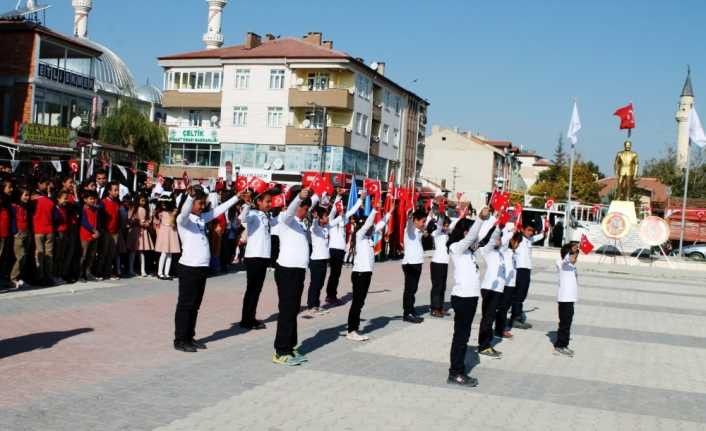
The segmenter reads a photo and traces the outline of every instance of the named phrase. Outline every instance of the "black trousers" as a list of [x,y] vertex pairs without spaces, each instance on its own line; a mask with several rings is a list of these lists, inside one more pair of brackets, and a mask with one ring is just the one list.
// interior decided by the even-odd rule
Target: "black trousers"
[[404,315],[415,314],[414,309],[415,298],[422,270],[422,264],[403,264],[402,267],[404,275],[403,310]]
[[498,301],[496,310],[495,323],[495,334],[502,337],[502,333],[506,330],[507,322],[507,315],[510,308],[512,304],[512,300],[515,288],[514,286],[505,286],[503,292]]
[[206,280],[209,272],[209,267],[192,267],[178,264],[178,297],[175,315],[175,341],[188,341],[194,338],[198,311],[202,302],[205,289]]
[[291,355],[297,344],[297,317],[300,310],[302,293],[303,293],[306,270],[303,268],[291,268],[278,265],[275,269],[275,278],[279,298],[278,305],[278,310],[277,327],[274,345],[275,350],[278,355]]
[[243,301],[241,323],[247,324],[251,324],[255,322],[258,302],[267,272],[270,261],[268,258],[262,258],[255,257],[251,258],[245,258],[247,283]]
[[527,296],[530,283],[530,278],[531,270],[526,268],[517,268],[516,283],[513,295],[511,318],[511,322],[520,318],[523,312],[523,303]]
[[333,248],[329,249],[330,255],[329,261],[330,271],[326,291],[326,298],[336,298],[338,285],[345,256],[345,251],[338,249]]
[[309,264],[310,274],[310,284],[308,290],[308,299],[307,304],[309,308],[320,306],[320,294],[325,281],[328,262],[328,259],[318,259],[314,260],[310,260]]
[[502,297],[502,293],[486,289],[481,289],[482,302],[481,306],[482,312],[482,316],[479,329],[478,350],[481,351],[491,347],[491,343],[493,338],[493,324],[495,320],[498,303]]
[[444,305],[445,292],[446,288],[448,271],[448,264],[431,262],[430,264],[431,282],[432,283],[431,290],[430,306],[432,310],[437,309],[443,309]]
[[352,272],[351,277],[353,293],[353,297],[348,317],[348,332],[358,331],[360,324],[360,316],[369,288],[371,282],[372,272]]
[[568,347],[570,339],[570,330],[574,313],[574,302],[558,302],[559,323],[557,333],[557,337],[554,346],[558,348]]
[[470,336],[472,323],[476,310],[478,301],[478,297],[470,297],[466,298],[451,295],[451,304],[454,311],[454,330],[451,347],[449,375],[453,376],[465,374],[465,359],[467,350],[467,346]]

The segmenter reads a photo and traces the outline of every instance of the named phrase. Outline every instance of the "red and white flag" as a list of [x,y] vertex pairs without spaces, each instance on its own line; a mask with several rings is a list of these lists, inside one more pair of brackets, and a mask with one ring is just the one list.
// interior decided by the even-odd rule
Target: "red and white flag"
[[585,234],[582,234],[579,245],[580,250],[585,254],[588,254],[593,250],[594,246],[589,240]]
[[631,129],[635,128],[635,120],[632,103],[629,104],[616,110],[613,115],[620,117],[620,129]]
[[286,204],[286,199],[284,194],[282,193],[283,194],[279,194],[272,197],[271,206],[274,208],[281,208],[285,206]]
[[551,198],[547,199],[545,206],[546,209],[551,210],[553,207],[555,202],[554,198],[550,197]]

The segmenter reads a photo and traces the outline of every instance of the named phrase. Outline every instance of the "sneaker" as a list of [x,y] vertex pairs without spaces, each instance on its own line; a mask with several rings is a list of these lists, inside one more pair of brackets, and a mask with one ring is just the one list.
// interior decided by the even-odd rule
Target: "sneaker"
[[361,342],[370,340],[368,336],[359,334],[357,331],[352,331],[347,333],[346,338],[347,339],[353,341],[357,341]]
[[174,349],[184,352],[191,353],[196,352],[197,350],[190,342],[184,341],[174,341]]
[[528,323],[519,321],[520,320],[517,320],[513,322],[512,327],[515,328],[522,329],[526,330],[532,328],[532,325]]
[[565,347],[564,350],[568,352],[571,356],[574,356],[575,354],[574,350],[568,347]]
[[430,312],[430,314],[431,316],[437,318],[443,318],[444,316],[444,314],[442,310],[440,309],[435,309]]
[[298,349],[296,348],[293,349],[293,354],[292,356],[297,360],[302,363],[304,362],[308,362],[308,359],[304,354],[300,353]]
[[295,356],[289,355],[278,355],[275,353],[273,353],[272,360],[273,363],[281,365],[290,366],[296,366],[301,365],[301,362],[300,362],[293,357]]
[[555,355],[561,355],[569,357],[571,357],[573,356],[570,350],[567,350],[567,348],[559,347],[555,347],[554,352]]
[[493,358],[498,359],[500,358],[501,354],[495,350],[491,347],[487,348],[479,351],[479,354]]
[[474,387],[478,386],[478,380],[472,377],[461,374],[454,376],[450,375],[447,380],[447,384],[455,384],[463,386]]
[[492,347],[491,346],[492,351],[496,353],[497,355],[502,356],[503,354],[503,352],[497,350]]
[[17,280],[12,283],[11,289],[18,290],[24,288],[29,288],[30,286],[22,280]]
[[102,278],[96,276],[91,273],[87,273],[85,279],[88,281],[102,281]]

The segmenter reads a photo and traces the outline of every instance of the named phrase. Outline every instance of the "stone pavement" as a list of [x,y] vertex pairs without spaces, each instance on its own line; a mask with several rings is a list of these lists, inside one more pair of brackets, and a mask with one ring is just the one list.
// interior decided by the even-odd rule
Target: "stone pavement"
[[[472,390],[446,385],[452,318],[427,320],[421,325],[405,324],[400,317],[402,275],[398,262],[377,264],[363,316],[363,330],[373,338],[368,343],[356,344],[343,339],[348,304],[320,317],[300,316],[300,344],[311,361],[302,367],[284,368],[270,363],[276,316],[276,295],[271,273],[264,289],[258,315],[269,323],[265,331],[245,332],[231,324],[238,322],[245,279],[241,273],[209,279],[197,330],[209,350],[189,355],[171,349],[176,283],[141,279],[83,285],[74,288],[0,295],[0,430],[285,430],[452,429],[477,426],[500,430],[632,429],[701,430],[706,428],[706,288],[703,272],[672,271],[661,268],[635,268],[619,265],[579,263],[580,297],[572,330],[572,346],[578,354],[575,358],[554,357],[550,339],[556,328],[556,277],[549,260],[537,260],[527,308],[533,327],[496,346],[505,354],[501,360],[487,359],[470,350],[467,363],[481,384]],[[429,301],[429,272],[426,264],[416,302],[422,312]],[[342,276],[342,289],[349,301],[350,281],[347,269]],[[476,316],[470,344],[476,346],[478,320]]]

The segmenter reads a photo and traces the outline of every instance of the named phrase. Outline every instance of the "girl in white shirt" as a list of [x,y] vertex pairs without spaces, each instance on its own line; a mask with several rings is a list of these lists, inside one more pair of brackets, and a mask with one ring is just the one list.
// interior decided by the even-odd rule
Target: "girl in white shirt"
[[451,294],[451,304],[454,310],[454,328],[450,356],[450,363],[448,383],[469,386],[477,386],[477,379],[467,376],[465,369],[465,360],[468,340],[470,336],[472,322],[476,311],[480,289],[480,282],[478,268],[472,250],[479,237],[483,238],[495,221],[494,217],[490,217],[488,208],[483,208],[476,221],[471,227],[471,220],[465,218],[458,221],[455,227],[450,234],[447,244],[449,255],[454,267],[454,282]]
[[360,322],[360,314],[368,292],[371,280],[374,263],[374,252],[373,235],[379,233],[384,229],[388,222],[394,209],[387,213],[381,221],[374,225],[375,217],[379,210],[379,203],[377,208],[372,210],[364,223],[356,226],[357,228],[353,234],[352,246],[354,249],[354,264],[351,276],[353,297],[348,317],[348,333],[346,338],[353,341],[365,341],[370,338],[366,335],[358,334]]
[[431,296],[430,300],[431,316],[434,317],[443,318],[445,314],[444,307],[444,301],[447,281],[449,257],[448,252],[447,243],[450,231],[455,227],[455,221],[452,225],[449,218],[445,215],[440,215],[437,221],[437,228],[431,233],[434,243],[434,253],[430,264],[431,284]]
[[303,188],[290,203],[285,212],[281,215],[278,230],[280,241],[280,249],[275,272],[275,278],[278,294],[278,312],[276,336],[274,343],[275,351],[272,358],[273,363],[284,365],[299,365],[308,359],[296,350],[297,340],[297,318],[300,308],[306,272],[309,262],[309,232],[307,224],[307,217],[309,209],[312,205],[309,188]]
[[498,302],[495,319],[495,327],[494,332],[496,337],[510,339],[513,335],[507,325],[507,316],[511,306],[516,282],[517,267],[516,266],[516,249],[522,241],[523,235],[521,232],[515,232],[513,224],[507,224],[503,230],[501,248],[505,264],[505,285],[502,296]]
[[180,258],[178,271],[179,281],[178,287],[179,291],[175,315],[175,334],[174,345],[175,349],[186,352],[194,352],[198,349],[205,349],[206,345],[194,339],[198,311],[203,298],[207,276],[209,272],[210,256],[209,242],[206,233],[206,224],[215,218],[224,213],[238,201],[239,196],[234,196],[211,211],[204,212],[207,196],[201,189],[194,188],[185,200],[180,212],[176,219],[177,227],[182,246],[182,253]]
[[239,218],[240,222],[246,227],[247,239],[245,251],[246,280],[246,288],[243,299],[242,316],[239,326],[245,329],[265,329],[265,324],[255,318],[260,295],[266,276],[271,256],[271,230],[269,213],[271,206],[272,195],[269,190],[255,196],[252,200],[249,193],[245,194],[245,203],[242,208]]
[[576,268],[576,263],[578,255],[578,249],[576,243],[566,243],[560,250],[561,259],[556,261],[556,267],[559,273],[559,286],[557,298],[558,306],[559,321],[556,340],[554,344],[556,354],[565,355],[570,357],[574,355],[574,351],[568,347],[570,339],[570,332],[574,311],[574,304],[577,300],[577,294],[578,286]]

